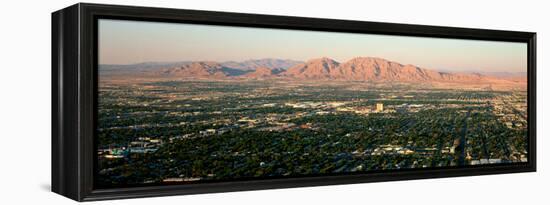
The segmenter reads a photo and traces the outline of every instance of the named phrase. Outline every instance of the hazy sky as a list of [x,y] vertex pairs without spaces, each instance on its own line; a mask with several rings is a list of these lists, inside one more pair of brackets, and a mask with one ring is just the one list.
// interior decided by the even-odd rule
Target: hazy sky
[[411,64],[430,69],[451,71],[508,72],[527,72],[527,44],[490,41],[466,40],[455,40],[451,39],[362,34],[274,29],[219,26],[115,20],[99,20],[99,64],[126,64],[156,61],[196,61],[200,60],[217,61],[239,61],[252,59],[269,58],[291,59],[305,61],[312,58],[329,57],[341,62],[360,56],[378,57],[404,64]]

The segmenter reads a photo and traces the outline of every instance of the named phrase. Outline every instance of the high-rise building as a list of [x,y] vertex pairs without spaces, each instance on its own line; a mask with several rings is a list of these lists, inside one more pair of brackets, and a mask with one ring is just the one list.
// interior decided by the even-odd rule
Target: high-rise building
[[376,106],[376,112],[382,112],[383,110],[383,104],[381,103],[377,103]]

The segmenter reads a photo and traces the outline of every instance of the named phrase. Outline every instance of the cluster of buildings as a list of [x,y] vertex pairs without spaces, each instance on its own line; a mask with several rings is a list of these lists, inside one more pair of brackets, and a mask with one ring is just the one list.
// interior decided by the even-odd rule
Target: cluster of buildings
[[409,148],[403,147],[399,145],[394,145],[388,144],[386,145],[381,145],[376,148],[372,150],[371,155],[390,155],[395,154],[404,155],[413,154],[416,152],[415,151]]
[[505,124],[508,128],[515,129],[527,129],[527,106],[526,97],[519,96],[515,95],[509,95],[507,96],[502,96],[491,101],[491,103],[493,106],[493,110],[494,114],[498,117],[501,122]]
[[308,101],[306,102],[290,102],[283,104],[286,106],[288,106],[294,108],[311,108],[315,109],[322,108],[336,108],[345,105],[350,102],[316,102]]
[[151,153],[157,151],[159,146],[163,143],[161,139],[146,137],[138,137],[135,141],[131,141],[128,146],[116,147],[106,148],[98,150],[98,156],[108,159],[115,159],[124,158],[131,154],[142,154]]
[[230,131],[232,129],[227,127],[221,127],[223,128],[213,129],[207,129],[199,131],[199,135],[201,136],[205,136],[220,135]]
[[344,112],[353,112],[359,114],[379,113],[388,113],[395,112],[395,110],[393,109],[384,109],[384,107],[383,103],[377,103],[373,106],[364,106],[344,107],[339,107],[335,110],[337,111]]

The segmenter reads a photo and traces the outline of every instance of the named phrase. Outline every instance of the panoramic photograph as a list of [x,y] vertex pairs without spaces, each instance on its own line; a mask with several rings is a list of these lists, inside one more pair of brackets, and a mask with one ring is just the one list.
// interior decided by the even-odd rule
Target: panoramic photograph
[[242,180],[316,176],[424,169],[469,167],[528,162],[527,85],[527,43],[472,40],[263,28],[100,19],[98,23],[98,96],[96,133],[97,151],[95,186],[105,188],[167,184],[182,184]]

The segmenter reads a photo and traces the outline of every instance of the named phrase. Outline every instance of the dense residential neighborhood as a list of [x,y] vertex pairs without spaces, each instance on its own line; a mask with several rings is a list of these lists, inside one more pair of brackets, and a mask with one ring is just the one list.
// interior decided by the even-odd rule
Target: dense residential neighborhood
[[301,176],[313,174],[331,174],[366,171],[457,166],[473,166],[486,164],[527,162],[527,115],[526,92],[521,90],[499,91],[488,89],[445,89],[399,83],[387,84],[335,81],[330,82],[308,81],[255,80],[186,80],[182,81],[156,81],[133,84],[112,82],[103,84],[100,88],[99,121],[98,134],[99,140],[98,153],[99,183],[115,186],[119,184],[193,183],[208,180],[246,179],[256,177]]

